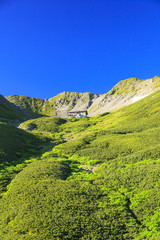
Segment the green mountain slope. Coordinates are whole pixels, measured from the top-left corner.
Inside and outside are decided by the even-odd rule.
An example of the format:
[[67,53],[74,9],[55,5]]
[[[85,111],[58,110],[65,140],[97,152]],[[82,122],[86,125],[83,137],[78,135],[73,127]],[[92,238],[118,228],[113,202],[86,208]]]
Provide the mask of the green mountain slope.
[[[13,180],[10,185],[3,189],[4,194],[0,200],[0,237],[5,240],[11,239],[15,240],[24,239],[93,239],[124,240],[128,239],[141,240],[147,239],[156,240],[160,239],[160,183],[159,179],[160,173],[160,91],[156,91],[148,96],[132,104],[110,113],[106,113],[96,117],[81,119],[67,119],[51,117],[43,117],[26,121],[19,126],[23,128],[31,127],[32,131],[25,133],[33,136],[49,137],[48,142],[50,148],[46,149],[40,157],[31,159],[27,156],[24,160],[27,164],[21,167],[21,172],[14,172],[14,176],[10,175],[8,170],[8,176]],[[17,129],[15,130],[24,132],[25,131]],[[30,145],[34,146],[33,141]],[[6,171],[7,167],[2,169]],[[119,87],[117,91],[121,91]]]
[[32,111],[28,111],[27,113],[26,109],[23,109],[16,105],[17,104],[12,103],[5,98],[1,95],[0,96],[0,121],[2,121],[6,122],[10,120],[10,121],[14,121],[16,120],[17,122],[26,120],[32,118],[38,117],[39,116]]
[[121,81],[114,86],[108,93],[100,95],[88,92],[84,93],[71,92],[64,92],[52,98],[43,100],[38,98],[34,98],[16,95],[6,97],[9,101],[22,108],[26,109],[26,111],[31,111],[35,113],[44,115],[62,117],[68,117],[68,111],[73,110],[88,110],[89,116],[93,116],[117,109],[130,104],[149,95],[159,89],[160,89],[160,77],[154,77],[154,78],[143,80],[136,78],[131,78]]
[[20,120],[25,121],[23,120],[28,119],[24,113],[19,110],[16,106],[12,104],[8,101],[1,95],[0,96],[0,116],[1,120],[5,119],[16,120]]
[[39,136],[36,136],[30,133],[28,133],[13,126],[9,124],[10,125],[3,123],[0,122],[0,195],[6,191],[6,186],[10,183],[17,173],[23,169],[26,165],[25,161],[29,158],[34,156],[35,154],[37,155],[41,149],[40,145],[44,144],[43,143],[42,139],[39,138]]
[[[108,200],[107,197],[98,187],[78,182],[64,180],[70,170],[67,164],[49,160],[44,160],[39,163],[32,164],[19,174],[17,176],[10,189],[3,198],[3,201],[0,208],[1,216],[2,231],[1,232],[3,239],[35,239],[39,240],[48,239],[108,239],[109,236],[114,233],[120,239],[124,232],[123,228],[127,227],[126,223],[120,219],[121,215],[126,217],[124,213],[118,216],[118,212],[115,208],[108,211],[104,208],[101,204]],[[116,221],[117,227],[112,230],[112,221]],[[116,219],[113,216],[117,214]]]
[[[20,96],[18,95],[14,95],[10,97],[6,97],[7,101],[11,103],[13,108],[15,108],[16,107],[18,111],[22,113],[24,115],[29,119],[30,118],[34,118],[39,116],[40,118],[41,114],[40,107],[43,102],[43,100],[39,99],[33,99],[33,101],[32,102],[32,98]],[[32,105],[32,107],[29,106]]]

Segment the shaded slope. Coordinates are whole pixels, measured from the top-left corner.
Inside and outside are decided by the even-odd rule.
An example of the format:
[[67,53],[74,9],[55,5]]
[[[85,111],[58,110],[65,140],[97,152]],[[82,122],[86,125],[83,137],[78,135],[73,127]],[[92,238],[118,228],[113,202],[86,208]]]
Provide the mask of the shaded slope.
[[38,154],[40,150],[40,146],[43,142],[39,137],[32,134],[19,129],[11,125],[0,123],[0,197],[2,193],[6,191],[7,186],[19,171],[20,171],[26,166],[25,161],[26,160],[32,156],[34,157],[36,153],[37,154]]
[[5,98],[12,104],[13,108],[14,106],[17,107],[17,110],[22,113],[28,118],[34,118],[40,116],[41,116],[41,106],[43,106],[43,100],[41,99],[32,98],[18,95],[14,95]]
[[[30,116],[31,118],[31,115],[27,114],[24,109],[24,111],[23,111],[17,106],[14,104],[10,102],[5,98],[1,95],[0,96],[0,117],[2,121],[5,117],[5,119],[16,120],[24,121],[25,119],[29,119]],[[32,114],[32,117],[34,116],[33,112]]]
[[6,124],[0,123],[0,163],[9,162],[10,162],[17,159],[22,151],[25,151],[25,149],[30,148],[35,145],[39,143],[41,143],[39,142],[37,137],[30,133],[28,133],[20,129],[17,129],[16,127]]

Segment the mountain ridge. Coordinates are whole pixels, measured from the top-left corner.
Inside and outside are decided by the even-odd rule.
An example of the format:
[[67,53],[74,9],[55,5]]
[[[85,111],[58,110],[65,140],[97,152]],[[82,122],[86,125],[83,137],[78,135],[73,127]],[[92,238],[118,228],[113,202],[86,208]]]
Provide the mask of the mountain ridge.
[[26,109],[26,111],[44,115],[62,117],[68,118],[68,111],[87,110],[89,116],[93,116],[97,115],[102,114],[109,111],[113,111],[139,100],[143,98],[160,89],[160,77],[156,76],[153,78],[142,80],[138,78],[130,78],[123,80],[119,82],[108,92],[104,94],[98,94],[90,92],[81,93],[75,92],[67,92],[65,91],[53,97],[48,99],[44,99],[28,97],[19,95],[15,95],[7,96],[6,99],[22,109]]

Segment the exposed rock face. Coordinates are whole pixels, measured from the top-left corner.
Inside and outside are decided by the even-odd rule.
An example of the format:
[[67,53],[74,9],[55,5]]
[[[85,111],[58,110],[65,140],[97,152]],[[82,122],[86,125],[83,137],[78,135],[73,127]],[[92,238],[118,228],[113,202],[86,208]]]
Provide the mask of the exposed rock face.
[[100,95],[98,94],[88,92],[84,93],[71,92],[64,92],[52,98],[43,100],[42,99],[26,97],[17,95],[6,97],[11,102],[27,111],[45,115],[63,117],[68,117],[68,111],[84,110],[88,111],[89,116],[93,116],[117,109],[132,103],[141,99],[160,89],[160,77],[154,77],[154,78],[143,80],[136,78],[130,78],[126,80],[121,81],[112,88],[108,93]]
[[141,80],[137,78],[132,78],[125,80],[121,81],[117,84],[106,94],[100,96],[92,105],[92,109],[89,109],[90,116],[91,116],[114,110],[130,104],[143,98],[160,89],[160,77],[156,77],[149,79],[145,80]]

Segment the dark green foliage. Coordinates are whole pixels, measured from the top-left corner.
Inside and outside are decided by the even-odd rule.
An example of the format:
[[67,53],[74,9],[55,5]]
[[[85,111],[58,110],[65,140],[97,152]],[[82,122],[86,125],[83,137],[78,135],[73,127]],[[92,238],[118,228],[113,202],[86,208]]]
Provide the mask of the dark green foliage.
[[26,149],[28,149],[32,147],[32,145],[40,144],[40,140],[34,135],[26,132],[13,126],[6,124],[0,123],[0,163],[7,162],[5,161],[10,162],[17,159],[22,151],[30,151]]

